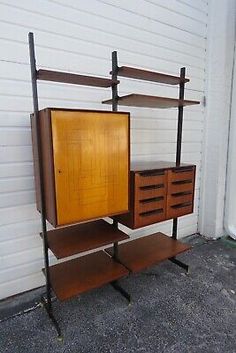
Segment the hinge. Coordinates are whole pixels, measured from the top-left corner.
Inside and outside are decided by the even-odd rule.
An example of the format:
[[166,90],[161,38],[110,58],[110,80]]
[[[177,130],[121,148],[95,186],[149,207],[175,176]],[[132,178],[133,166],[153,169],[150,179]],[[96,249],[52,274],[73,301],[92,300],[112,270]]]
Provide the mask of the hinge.
[[203,96],[203,106],[206,107],[206,96]]

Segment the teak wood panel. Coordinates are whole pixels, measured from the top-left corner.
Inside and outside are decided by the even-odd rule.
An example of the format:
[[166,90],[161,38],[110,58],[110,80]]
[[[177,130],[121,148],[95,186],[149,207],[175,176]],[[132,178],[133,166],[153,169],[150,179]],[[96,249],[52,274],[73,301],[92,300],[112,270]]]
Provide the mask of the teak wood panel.
[[112,259],[109,255],[102,251],[100,251],[82,257],[67,261],[49,267],[50,277],[52,287],[58,299],[62,301],[95,288],[97,288],[128,275],[129,271],[121,264]]
[[[189,245],[181,243],[180,241],[171,238],[160,232],[152,235],[133,240],[119,245],[119,261],[131,271],[134,272],[138,272],[167,259],[175,256],[191,248]],[[112,256],[112,248],[105,250]]]
[[[129,113],[118,113],[102,111],[70,110],[49,108],[40,112],[40,127],[43,152],[44,184],[46,200],[46,215],[49,222],[56,226],[70,224],[111,215],[127,212],[129,207]],[[37,207],[40,211],[40,201]],[[33,129],[35,124],[31,124]]]
[[50,249],[58,259],[70,256],[93,249],[101,247],[112,243],[129,239],[127,235],[117,228],[103,220],[94,221],[55,229],[47,231],[48,245]]

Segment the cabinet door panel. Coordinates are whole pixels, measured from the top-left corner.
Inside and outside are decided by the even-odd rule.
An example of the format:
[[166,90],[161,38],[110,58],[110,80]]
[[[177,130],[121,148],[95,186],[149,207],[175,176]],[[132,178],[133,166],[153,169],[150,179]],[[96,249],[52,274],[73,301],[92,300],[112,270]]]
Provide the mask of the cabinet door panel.
[[101,112],[52,111],[51,116],[54,160],[57,216],[58,225],[66,224],[122,213],[128,210],[129,149],[129,115],[113,113]]

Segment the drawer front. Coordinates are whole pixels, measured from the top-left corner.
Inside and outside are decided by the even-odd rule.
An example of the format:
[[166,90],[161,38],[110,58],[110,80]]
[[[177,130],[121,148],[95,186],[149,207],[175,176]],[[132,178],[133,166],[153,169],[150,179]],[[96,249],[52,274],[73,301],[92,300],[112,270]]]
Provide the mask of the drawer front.
[[159,197],[143,200],[138,200],[136,206],[138,210],[139,213],[151,211],[156,209],[165,208],[166,198],[165,196],[161,196]]
[[167,210],[167,218],[175,218],[192,213],[193,211],[193,202],[184,202],[186,203],[182,203],[174,205],[168,205]]
[[135,223],[135,228],[146,226],[155,223],[162,221],[166,218],[166,204],[167,182],[167,172],[162,170],[158,171],[149,171],[135,174],[135,213],[134,217]]
[[168,194],[170,195],[183,192],[193,192],[195,177],[195,169],[193,166],[192,169],[184,170],[186,169],[180,169],[172,170],[168,171]]
[[168,218],[176,218],[193,212],[194,187],[195,181],[195,167],[185,169],[180,169],[170,170],[168,173],[168,185],[167,208],[166,213]]
[[136,186],[139,187],[151,186],[153,185],[158,186],[165,185],[166,181],[166,174],[163,170],[162,172],[149,172],[137,173],[136,176]]
[[166,219],[165,209],[163,208],[159,208],[150,211],[142,212],[135,214],[135,228],[141,227],[160,222]]

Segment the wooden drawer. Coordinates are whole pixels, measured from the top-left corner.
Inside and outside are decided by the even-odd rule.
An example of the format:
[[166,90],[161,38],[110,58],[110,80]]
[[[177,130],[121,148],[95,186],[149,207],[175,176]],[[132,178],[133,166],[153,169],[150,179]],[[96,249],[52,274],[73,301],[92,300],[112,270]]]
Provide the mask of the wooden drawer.
[[177,169],[169,170],[168,173],[168,194],[171,194],[170,195],[179,193],[184,192],[192,192],[194,187],[195,173],[195,168],[191,168],[193,169]]
[[182,203],[170,206],[167,207],[167,218],[176,218],[193,212],[193,202],[184,202],[186,203]]
[[138,212],[145,212],[150,211],[161,208],[165,208],[166,201],[166,197],[165,196],[161,196],[159,197],[143,200],[138,200],[136,204],[136,208],[138,209]]
[[162,171],[160,172],[156,171],[158,172],[149,172],[137,173],[135,177],[135,179],[136,187],[155,186],[165,186],[166,180],[166,173]]
[[150,211],[145,212],[135,213],[135,228],[146,226],[151,224],[159,222],[165,220],[166,217],[165,210],[164,208],[157,208],[157,209]]
[[136,187],[135,190],[135,195],[137,200],[143,200],[157,197],[164,196],[166,193],[166,188],[162,185],[163,186],[157,185],[158,186],[152,185],[150,186]]

